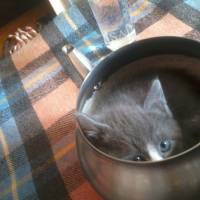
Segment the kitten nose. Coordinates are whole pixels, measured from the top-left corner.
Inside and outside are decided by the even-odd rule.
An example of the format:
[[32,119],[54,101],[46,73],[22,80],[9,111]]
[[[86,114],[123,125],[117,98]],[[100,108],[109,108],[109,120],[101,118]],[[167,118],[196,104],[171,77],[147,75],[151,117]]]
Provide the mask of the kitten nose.
[[149,157],[150,157],[152,161],[158,161],[163,160],[163,158],[159,153],[156,147],[154,146],[156,145],[148,144],[147,147],[147,151],[149,155]]

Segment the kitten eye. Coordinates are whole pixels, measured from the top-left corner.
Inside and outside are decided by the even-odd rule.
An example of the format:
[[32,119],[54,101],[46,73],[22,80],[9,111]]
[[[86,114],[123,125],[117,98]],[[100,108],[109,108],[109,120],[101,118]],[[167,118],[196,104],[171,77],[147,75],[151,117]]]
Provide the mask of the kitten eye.
[[144,157],[140,155],[138,155],[134,157],[133,160],[134,161],[145,161]]
[[171,142],[168,140],[164,140],[162,141],[161,141],[160,145],[160,149],[162,153],[168,152],[171,148]]

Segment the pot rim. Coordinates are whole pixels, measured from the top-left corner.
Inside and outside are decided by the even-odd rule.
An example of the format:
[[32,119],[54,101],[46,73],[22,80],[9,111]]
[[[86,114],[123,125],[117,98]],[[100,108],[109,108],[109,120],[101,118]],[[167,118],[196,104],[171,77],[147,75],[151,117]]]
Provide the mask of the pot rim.
[[[90,84],[91,82],[96,83],[100,82],[99,81],[97,74],[111,61],[124,54],[128,51],[143,47],[148,46],[148,44],[157,43],[164,43],[169,45],[171,42],[172,46],[178,44],[180,48],[177,50],[180,52],[173,51],[175,52],[170,53],[164,50],[157,54],[158,53],[150,54],[148,56],[148,51],[145,56],[139,56],[132,60],[133,63],[135,60],[147,57],[158,55],[162,55],[166,54],[170,55],[176,54],[190,56],[195,57],[200,59],[200,50],[199,52],[196,50],[200,49],[200,42],[194,40],[181,37],[167,36],[162,36],[160,37],[156,37],[140,40],[135,42],[120,49],[115,52],[113,52],[97,65],[86,77],[81,86],[76,107],[76,110],[80,110],[81,103],[82,99],[83,96],[84,98],[84,92],[88,90],[87,89],[89,85],[96,85],[94,84]],[[78,123],[77,122],[77,126],[81,135],[81,136],[90,148],[91,148],[97,153],[101,156],[106,158],[110,160],[126,164],[143,165],[150,165],[163,163],[168,162],[187,155],[200,147],[200,142],[188,149],[182,152],[175,155],[169,157],[163,160],[155,161],[133,161],[120,159],[118,158],[105,153],[93,145],[86,137],[83,132]],[[181,46],[189,47],[194,46],[193,48],[188,51],[183,52],[183,49],[181,49]],[[111,73],[112,74],[113,73],[109,71],[107,74]],[[122,66],[124,66],[129,63],[127,63]],[[76,133],[76,137],[77,139],[77,135]],[[97,77],[96,79],[95,76]]]

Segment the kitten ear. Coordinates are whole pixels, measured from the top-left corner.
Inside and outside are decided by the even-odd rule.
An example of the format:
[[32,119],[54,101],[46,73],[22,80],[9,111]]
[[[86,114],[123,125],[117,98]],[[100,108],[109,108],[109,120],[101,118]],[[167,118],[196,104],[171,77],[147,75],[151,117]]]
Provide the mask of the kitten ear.
[[86,135],[88,138],[95,139],[102,137],[102,136],[106,131],[109,127],[108,125],[102,123],[97,121],[94,119],[90,117],[86,114],[82,113],[76,113],[75,115],[78,123],[80,127]]
[[167,104],[167,103],[162,87],[160,80],[157,78],[153,80],[151,87],[148,93],[144,103],[144,109],[151,111],[153,111],[158,108],[164,111],[169,115],[172,116],[172,114]]

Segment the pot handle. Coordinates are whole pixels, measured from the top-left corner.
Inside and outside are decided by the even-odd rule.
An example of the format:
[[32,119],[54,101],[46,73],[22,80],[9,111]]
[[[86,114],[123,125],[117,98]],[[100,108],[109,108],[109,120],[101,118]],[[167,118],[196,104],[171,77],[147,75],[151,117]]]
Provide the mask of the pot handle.
[[63,46],[62,51],[64,52],[67,57],[68,55],[68,57],[72,64],[77,70],[82,77],[84,79],[91,70],[92,68],[90,61],[81,53],[77,49],[72,47],[73,46],[66,44],[68,45]]

